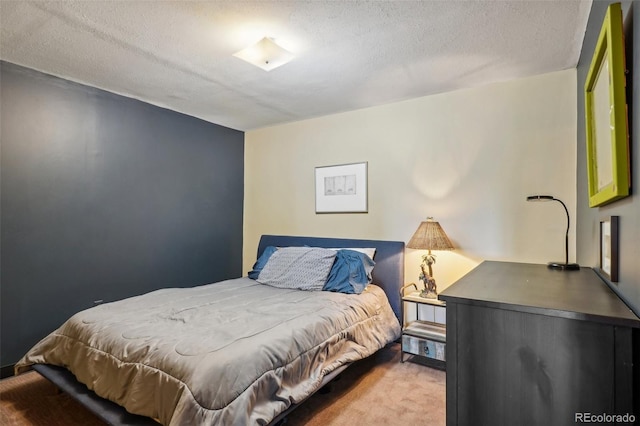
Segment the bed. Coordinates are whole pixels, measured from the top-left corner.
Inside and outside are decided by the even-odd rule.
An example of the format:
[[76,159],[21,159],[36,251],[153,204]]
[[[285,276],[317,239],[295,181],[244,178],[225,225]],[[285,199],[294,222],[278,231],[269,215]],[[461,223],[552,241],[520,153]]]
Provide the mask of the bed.
[[100,306],[81,312],[35,346],[16,366],[16,374],[33,368],[110,424],[193,424],[275,424],[352,363],[369,356],[399,337],[401,312],[400,289],[403,283],[404,242],[265,235],[259,240],[258,259],[271,247],[376,248],[371,282],[359,296],[326,291],[303,291],[287,288],[274,288],[246,277],[185,289],[162,289],[147,294]]

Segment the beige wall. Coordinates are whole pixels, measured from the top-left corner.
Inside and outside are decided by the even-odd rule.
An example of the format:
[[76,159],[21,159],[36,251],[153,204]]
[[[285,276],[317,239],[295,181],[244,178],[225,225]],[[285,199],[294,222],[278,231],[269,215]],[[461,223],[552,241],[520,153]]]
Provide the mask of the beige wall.
[[[245,191],[243,271],[247,273],[254,261],[258,241],[261,234],[282,234],[408,241],[420,222],[428,215],[439,221],[457,248],[454,252],[438,252],[434,273],[440,291],[485,259],[541,263],[564,259],[565,214],[559,203],[526,203],[525,196],[536,193],[550,194],[563,199],[575,221],[576,191],[576,70],[568,70],[535,77],[442,94],[251,131],[245,134]],[[368,161],[369,210],[367,214],[315,214],[314,167]],[[421,251],[406,249],[405,281],[416,281]],[[570,231],[570,260],[575,259],[575,231]]]

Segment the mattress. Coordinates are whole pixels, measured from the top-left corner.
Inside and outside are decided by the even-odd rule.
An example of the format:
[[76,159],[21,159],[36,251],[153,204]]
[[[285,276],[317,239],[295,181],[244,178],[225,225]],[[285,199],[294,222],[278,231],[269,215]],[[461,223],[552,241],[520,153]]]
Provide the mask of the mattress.
[[268,423],[291,405],[300,402],[317,390],[325,376],[341,366],[366,357],[399,337],[400,326],[382,289],[372,284],[360,295],[272,288],[245,277],[197,287],[165,289],[88,309],[75,315],[30,350],[16,365],[16,374],[25,371],[37,362],[65,367],[99,396],[116,402],[132,413],[151,417],[166,425],[205,424],[243,425]]

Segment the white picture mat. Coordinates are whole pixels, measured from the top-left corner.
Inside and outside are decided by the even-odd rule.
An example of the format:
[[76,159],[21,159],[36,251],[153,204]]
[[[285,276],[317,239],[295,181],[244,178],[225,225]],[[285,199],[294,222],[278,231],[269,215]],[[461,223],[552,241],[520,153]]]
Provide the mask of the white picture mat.
[[596,140],[595,152],[597,168],[597,187],[600,190],[612,184],[613,180],[612,138],[611,134],[612,130],[612,120],[611,116],[612,112],[610,97],[609,76],[609,64],[606,53],[598,74],[593,92],[593,107],[595,140]]
[[607,220],[601,223],[602,230],[601,253],[601,268],[606,274],[610,276],[611,274],[611,222]]
[[363,213],[367,212],[367,196],[368,192],[367,183],[367,162],[359,163],[319,167],[315,167],[315,177],[316,213]]

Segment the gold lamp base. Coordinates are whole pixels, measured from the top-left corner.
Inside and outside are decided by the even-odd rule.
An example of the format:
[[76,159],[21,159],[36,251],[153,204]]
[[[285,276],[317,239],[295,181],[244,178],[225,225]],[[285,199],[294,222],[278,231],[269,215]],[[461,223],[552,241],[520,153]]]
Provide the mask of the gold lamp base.
[[438,297],[437,293],[433,291],[429,291],[425,289],[426,290],[422,290],[420,294],[420,297],[430,299],[437,299]]

